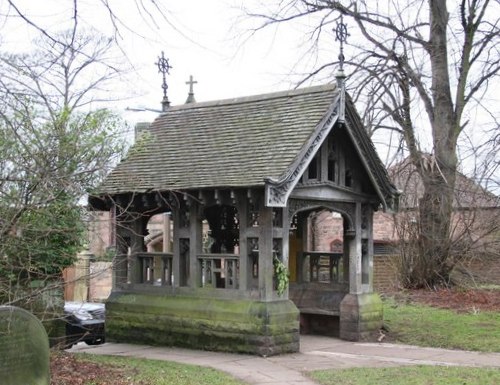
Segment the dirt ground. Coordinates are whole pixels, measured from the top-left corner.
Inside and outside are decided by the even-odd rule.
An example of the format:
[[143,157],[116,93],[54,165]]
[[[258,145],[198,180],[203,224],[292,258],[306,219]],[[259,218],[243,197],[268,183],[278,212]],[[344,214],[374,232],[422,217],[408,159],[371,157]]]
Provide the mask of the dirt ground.
[[130,372],[127,372],[120,368],[116,367],[111,367],[77,360],[74,354],[62,351],[60,352],[52,352],[51,357],[50,369],[51,373],[51,381],[50,385],[140,385],[147,385],[142,382],[133,382],[130,378]]
[[440,289],[435,291],[427,290],[417,290],[407,293],[409,299],[415,302],[425,304],[430,306],[454,310],[458,312],[485,311],[495,311],[500,312],[500,290],[494,290],[476,289],[472,290],[456,289]]
[[[129,377],[131,373],[117,367],[112,368],[105,366],[92,363],[78,361],[73,354],[62,352],[54,352],[51,357],[51,385],[82,385],[86,384],[107,385],[145,385],[147,384],[134,382]],[[500,290],[461,290],[441,289],[436,291],[422,290],[400,293],[396,294],[410,301],[424,304],[435,307],[450,309],[460,312],[481,311],[496,311],[500,312]]]

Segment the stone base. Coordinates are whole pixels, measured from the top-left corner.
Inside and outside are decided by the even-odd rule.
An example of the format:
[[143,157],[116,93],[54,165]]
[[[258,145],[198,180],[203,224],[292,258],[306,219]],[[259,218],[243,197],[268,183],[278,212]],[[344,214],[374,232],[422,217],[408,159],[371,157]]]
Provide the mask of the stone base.
[[344,340],[353,341],[368,341],[375,340],[383,323],[383,306],[379,295],[375,293],[367,294],[347,294],[343,299],[340,305],[340,338]]
[[106,339],[110,341],[169,346],[175,346],[218,351],[245,353],[268,356],[299,351],[299,313],[292,301],[261,302],[249,300],[232,300],[208,298],[176,297],[152,294],[113,292],[106,303]]

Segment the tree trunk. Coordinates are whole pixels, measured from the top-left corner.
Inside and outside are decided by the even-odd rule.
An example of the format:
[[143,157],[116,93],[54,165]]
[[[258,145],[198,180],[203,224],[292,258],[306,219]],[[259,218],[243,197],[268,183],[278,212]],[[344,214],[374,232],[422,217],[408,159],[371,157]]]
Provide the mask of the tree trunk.
[[455,178],[455,172],[449,169],[445,173],[437,161],[426,168],[422,174],[422,178],[425,190],[419,205],[420,223],[419,255],[420,254],[412,281],[412,286],[421,287],[427,287],[442,284],[447,284],[449,280],[449,275],[453,266],[453,260],[451,254],[451,227]]
[[419,205],[420,217],[420,223],[418,275],[412,284],[419,287],[445,283],[449,282],[449,274],[453,266],[450,250],[451,242],[451,227],[454,191],[457,165],[456,147],[459,127],[453,105],[450,85],[447,40],[448,13],[445,2],[437,0],[430,0],[430,27],[429,50],[432,72],[432,92],[433,108],[429,115],[433,137],[434,154],[419,159],[420,164],[415,165],[419,171],[424,188],[424,193]]

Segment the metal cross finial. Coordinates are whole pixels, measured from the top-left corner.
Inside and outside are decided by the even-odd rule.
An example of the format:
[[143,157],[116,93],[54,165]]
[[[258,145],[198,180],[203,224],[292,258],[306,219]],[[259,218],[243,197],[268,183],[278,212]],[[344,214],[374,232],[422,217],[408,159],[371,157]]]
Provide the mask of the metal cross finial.
[[189,92],[190,94],[193,93],[193,85],[198,83],[198,81],[193,80],[193,76],[191,74],[189,79],[190,80],[184,83],[190,86]]
[[341,124],[345,122],[345,102],[346,98],[345,83],[346,76],[343,67],[345,58],[343,51],[343,46],[347,39],[349,35],[347,31],[347,27],[343,20],[343,16],[341,13],[340,19],[340,23],[338,23],[336,29],[335,27],[336,40],[340,41],[339,66],[338,71],[336,75],[337,82],[340,92],[339,111],[338,120]]
[[189,85],[189,92],[187,100],[186,99],[186,104],[195,102],[194,94],[193,85],[198,83],[197,81],[193,80],[193,76],[191,74],[189,79],[190,80],[184,83],[188,85]]
[[343,15],[341,15],[340,19],[340,23],[338,23],[335,29],[336,39],[336,40],[340,41],[340,51],[339,58],[340,66],[340,70],[343,70],[343,66],[345,58],[343,52],[343,46],[344,42],[346,42],[348,36],[350,36],[348,32],[347,31],[347,26],[343,21]]
[[173,67],[169,64],[168,59],[167,60],[164,56],[164,52],[162,50],[161,55],[162,56],[158,58],[158,62],[154,64],[156,64],[160,73],[162,73],[163,77],[162,90],[163,88],[163,99],[162,101],[163,111],[167,111],[166,110],[170,104],[170,103],[167,96],[167,92],[168,86],[166,80],[166,76]]

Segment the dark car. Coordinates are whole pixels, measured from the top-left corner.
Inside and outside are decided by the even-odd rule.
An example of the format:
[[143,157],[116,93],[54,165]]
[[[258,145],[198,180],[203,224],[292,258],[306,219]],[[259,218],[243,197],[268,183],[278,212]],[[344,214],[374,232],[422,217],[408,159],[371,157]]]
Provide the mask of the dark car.
[[96,345],[105,343],[105,307],[103,303],[69,302],[65,302],[64,310],[66,325],[66,346],[68,348],[77,343],[82,341],[89,345]]

